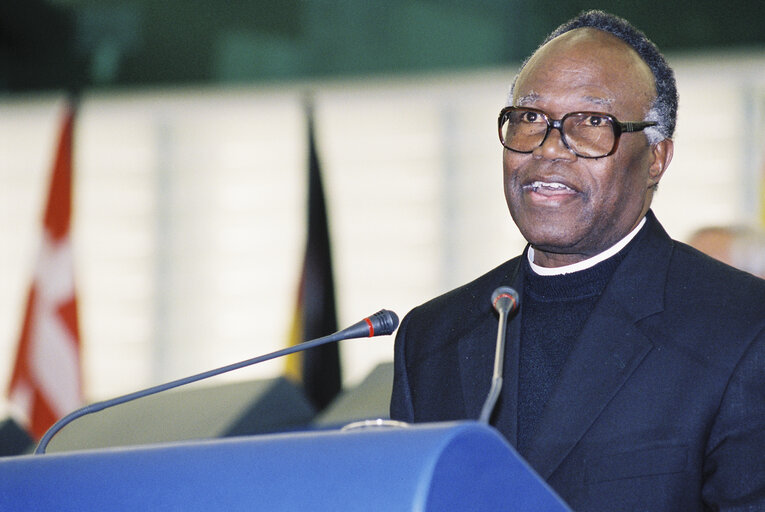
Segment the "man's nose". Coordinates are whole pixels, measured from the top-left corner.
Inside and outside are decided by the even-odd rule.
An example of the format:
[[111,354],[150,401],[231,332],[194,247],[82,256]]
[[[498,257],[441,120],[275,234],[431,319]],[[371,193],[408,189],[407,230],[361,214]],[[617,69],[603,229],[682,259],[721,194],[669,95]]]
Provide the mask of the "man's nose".
[[542,144],[533,151],[533,155],[537,158],[543,158],[551,160],[572,160],[576,159],[575,153],[564,143],[562,131],[560,127],[554,126],[550,130]]

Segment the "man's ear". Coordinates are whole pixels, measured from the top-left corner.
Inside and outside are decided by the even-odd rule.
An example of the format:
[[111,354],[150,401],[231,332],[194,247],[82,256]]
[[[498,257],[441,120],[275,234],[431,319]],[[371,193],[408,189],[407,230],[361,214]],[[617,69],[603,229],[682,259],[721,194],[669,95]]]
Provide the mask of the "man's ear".
[[674,145],[672,140],[667,138],[651,146],[653,160],[649,168],[648,185],[649,188],[656,186],[659,182],[667,168],[672,160]]

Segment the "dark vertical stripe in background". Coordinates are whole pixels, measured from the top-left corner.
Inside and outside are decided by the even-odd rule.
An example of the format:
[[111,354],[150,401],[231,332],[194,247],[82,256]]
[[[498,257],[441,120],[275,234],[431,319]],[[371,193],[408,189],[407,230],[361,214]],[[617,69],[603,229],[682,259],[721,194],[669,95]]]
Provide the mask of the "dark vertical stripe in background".
[[[316,147],[312,106],[306,107],[308,131],[308,200],[307,239],[302,272],[299,285],[297,307],[293,332],[300,337],[297,341],[302,342],[325,336],[337,331],[337,321],[329,228],[320,165]],[[327,406],[341,390],[341,373],[339,348],[336,342],[302,352],[302,361],[299,366],[300,376],[307,397],[319,411]]]

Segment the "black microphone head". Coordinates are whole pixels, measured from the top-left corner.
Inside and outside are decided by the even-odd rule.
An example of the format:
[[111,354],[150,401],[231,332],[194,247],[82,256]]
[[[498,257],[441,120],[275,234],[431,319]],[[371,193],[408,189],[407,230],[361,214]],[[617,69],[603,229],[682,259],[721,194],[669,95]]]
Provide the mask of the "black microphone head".
[[393,333],[398,326],[399,322],[398,316],[392,311],[384,309],[367,318],[370,324],[370,332],[369,336],[388,335]]
[[513,311],[518,307],[519,301],[519,295],[512,287],[502,286],[496,289],[493,293],[491,299],[492,304],[495,310],[499,312],[509,313]]
[[392,334],[398,326],[399,321],[397,316],[394,312],[384,309],[332,335],[336,337],[336,341],[346,339],[378,336]]

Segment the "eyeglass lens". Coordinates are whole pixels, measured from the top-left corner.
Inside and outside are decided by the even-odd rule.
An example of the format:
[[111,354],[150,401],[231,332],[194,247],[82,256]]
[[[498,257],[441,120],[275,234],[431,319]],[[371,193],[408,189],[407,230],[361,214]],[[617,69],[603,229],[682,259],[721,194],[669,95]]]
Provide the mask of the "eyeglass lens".
[[[561,126],[562,135],[568,147],[578,155],[586,157],[597,157],[604,156],[610,153],[614,146],[616,138],[612,118],[590,113],[573,113],[564,116]],[[548,125],[552,130],[552,125],[542,113],[533,110],[515,109],[505,114],[500,130],[503,145],[514,151],[527,153],[542,145],[548,133]]]

